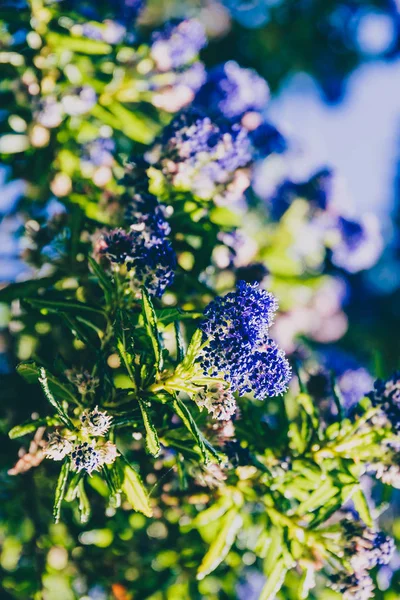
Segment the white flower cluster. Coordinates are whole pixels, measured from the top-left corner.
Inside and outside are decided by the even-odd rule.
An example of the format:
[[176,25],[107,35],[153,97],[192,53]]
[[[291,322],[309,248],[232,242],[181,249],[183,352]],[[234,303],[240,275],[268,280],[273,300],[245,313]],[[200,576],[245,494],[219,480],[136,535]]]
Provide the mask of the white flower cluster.
[[[47,443],[44,449],[44,453],[46,457],[56,461],[63,460],[66,456],[70,456],[72,469],[75,471],[86,471],[89,475],[94,471],[98,471],[104,464],[111,464],[116,460],[118,453],[116,446],[110,441],[103,443],[95,439],[85,440],[77,439],[72,434],[68,437],[60,435],[57,431],[49,434]],[[113,418],[104,411],[100,411],[97,406],[92,410],[85,410],[82,414],[80,419],[81,427],[81,432],[86,436],[102,437],[106,434],[110,427]]]

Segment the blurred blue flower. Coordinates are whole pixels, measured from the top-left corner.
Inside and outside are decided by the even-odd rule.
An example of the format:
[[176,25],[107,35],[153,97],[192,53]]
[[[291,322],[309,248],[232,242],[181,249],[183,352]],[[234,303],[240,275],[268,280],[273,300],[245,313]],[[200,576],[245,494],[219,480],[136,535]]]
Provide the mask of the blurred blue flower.
[[208,74],[207,81],[200,90],[195,99],[195,104],[216,118],[222,116],[232,121],[240,120],[245,113],[254,111],[259,112],[263,111],[269,101],[269,88],[265,80],[258,75],[253,69],[246,69],[241,67],[234,61],[229,61],[211,69]]
[[369,268],[375,264],[382,252],[383,248],[383,240],[378,219],[374,214],[363,215],[358,219],[352,219],[340,216],[337,221],[337,229],[340,236],[339,242],[334,245],[332,249],[332,262],[337,266],[342,268],[351,273],[354,273]]
[[181,67],[189,63],[195,59],[201,49],[206,45],[207,41],[203,25],[195,19],[190,20],[176,21],[172,21],[168,23],[160,30],[153,33],[151,39],[151,55],[157,66],[160,71],[167,71]]

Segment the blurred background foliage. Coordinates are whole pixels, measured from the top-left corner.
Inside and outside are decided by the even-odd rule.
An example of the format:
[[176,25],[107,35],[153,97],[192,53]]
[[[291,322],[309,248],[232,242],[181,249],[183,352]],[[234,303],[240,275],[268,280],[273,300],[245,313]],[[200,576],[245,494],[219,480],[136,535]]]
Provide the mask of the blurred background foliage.
[[[204,23],[210,41],[200,56],[208,68],[228,59],[257,70],[269,83],[272,99],[266,115],[280,128],[296,129],[278,109],[291,98],[300,105],[296,117],[314,105],[301,103],[302,89],[293,91],[297,75],[311,77],[318,102],[335,106],[335,111],[347,110],[349,80],[368,65],[391,66],[399,92],[400,12],[396,0],[368,1],[299,0],[149,1],[135,24],[142,3],[138,0],[33,2],[2,0],[0,12],[0,92],[1,218],[0,277],[2,283],[64,274],[64,290],[80,271],[79,255],[87,248],[78,235],[83,215],[99,227],[117,223],[125,162],[132,153],[140,154],[180,107],[153,97],[176,83],[174,73],[160,75],[149,60],[147,43],[152,30],[172,18],[195,16]],[[51,314],[20,313],[17,306],[10,315],[9,298],[3,296],[0,310],[1,430],[2,434],[0,526],[2,598],[34,599],[41,575],[45,600],[150,598],[154,600],[257,598],[264,582],[254,550],[255,534],[242,534],[221,568],[204,580],[194,583],[195,571],[214,532],[211,525],[197,528],[188,524],[207,502],[207,496],[199,487],[184,505],[170,494],[169,460],[153,464],[140,454],[150,490],[155,485],[161,494],[156,522],[128,510],[104,513],[101,497],[105,495],[100,478],[93,476],[93,516],[88,526],[79,525],[72,511],[66,511],[65,523],[50,526],[55,465],[14,478],[8,474],[20,445],[6,436],[9,427],[40,411],[45,401],[38,389],[28,386],[14,372],[15,362],[39,355],[52,363],[50,338],[70,355],[82,349]],[[210,276],[217,290],[227,290],[250,258],[267,266],[268,287],[279,297],[283,316],[277,321],[275,336],[289,353],[298,354],[314,368],[315,355],[338,375],[343,393],[354,394],[355,381],[367,392],[374,376],[386,376],[399,366],[400,336],[399,201],[398,146],[391,144],[392,170],[372,207],[355,198],[358,211],[379,214],[385,248],[357,272],[335,265],[328,246],[304,247],[311,236],[309,207],[298,199],[278,222],[271,217],[271,191],[262,186],[271,170],[303,182],[329,161],[329,147],[322,158],[309,155],[305,140],[298,140],[280,164],[260,163],[248,203],[255,208],[243,225],[243,216],[221,208],[212,214],[204,266],[182,242],[179,266],[192,274],[191,286],[210,259],[213,269]],[[377,599],[394,600],[400,596],[400,562],[398,556],[378,573]],[[400,543],[399,492],[376,486],[370,493],[389,505],[381,520]],[[226,256],[227,243],[218,245],[218,232],[242,223],[244,259]],[[286,582],[281,598],[298,599],[295,573]],[[339,597],[329,590],[321,588],[307,597],[328,600]],[[73,24],[90,22],[96,32],[83,37]],[[345,130],[333,153],[345,152],[350,133]],[[184,283],[179,276],[168,301],[173,306]],[[360,180],[374,165],[361,165],[349,175]],[[269,217],[267,228],[257,225],[260,205]],[[399,108],[390,128],[399,134]],[[270,402],[271,419],[280,410],[277,402]],[[190,298],[187,308],[201,308]],[[300,247],[293,251],[293,240],[301,240]],[[314,123],[306,116],[311,135]],[[251,239],[257,239],[257,248],[252,250]],[[390,86],[381,93],[393,94]]]

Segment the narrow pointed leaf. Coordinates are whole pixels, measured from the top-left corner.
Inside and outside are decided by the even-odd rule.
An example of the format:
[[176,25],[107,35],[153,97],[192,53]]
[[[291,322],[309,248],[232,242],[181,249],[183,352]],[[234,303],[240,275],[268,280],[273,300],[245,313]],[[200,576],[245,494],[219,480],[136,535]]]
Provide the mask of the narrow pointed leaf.
[[157,321],[165,326],[172,323],[177,321],[197,319],[202,317],[204,315],[198,312],[192,311],[184,311],[179,308],[165,308],[167,309],[156,310]]
[[93,336],[93,332],[83,325],[77,319],[61,311],[60,315],[63,319],[66,325],[70,330],[74,337],[75,337],[87,346],[96,352],[96,345],[99,346],[100,344],[100,338],[97,336]]
[[193,335],[187,350],[185,358],[182,362],[178,367],[179,370],[185,371],[189,370],[196,360],[200,351],[202,344],[202,331],[198,328]]
[[93,257],[89,256],[88,259],[89,264],[93,272],[97,276],[98,282],[104,293],[106,304],[111,304],[114,294],[114,288],[112,283],[102,268]]
[[242,525],[242,518],[238,513],[236,508],[231,508],[221,520],[222,525],[216,537],[210,546],[208,551],[204,557],[197,573],[197,579],[200,580],[215,570],[224,560],[231,548],[236,538],[237,533]]
[[326,479],[319,488],[314,491],[305,502],[301,503],[298,509],[299,514],[305,514],[313,511],[322,506],[332,498],[338,494],[339,490],[337,487],[333,486],[331,479]]
[[124,363],[132,383],[133,388],[137,390],[136,374],[133,360],[134,358],[134,346],[131,331],[131,325],[126,311],[118,310],[117,313],[115,323],[115,332],[117,343],[117,349],[121,359]]
[[180,327],[180,323],[176,320],[174,323],[175,336],[177,352],[177,357],[178,363],[180,363],[184,360],[185,352],[183,339]]
[[160,444],[157,433],[151,418],[148,407],[145,401],[139,400],[139,404],[141,411],[146,433],[145,441],[146,449],[148,453],[155,457],[160,453]]
[[157,317],[150,297],[146,289],[143,286],[142,290],[143,310],[142,312],[146,330],[149,337],[150,337],[153,349],[154,357],[154,366],[157,373],[161,372],[162,366],[162,349],[159,332],[157,326]]
[[24,300],[35,308],[40,309],[45,309],[49,312],[58,313],[62,311],[77,313],[82,312],[88,314],[104,316],[104,312],[100,309],[80,302],[65,300],[64,301],[48,300],[33,298],[27,298]]
[[47,417],[39,419],[33,420],[29,420],[21,424],[14,427],[9,431],[9,435],[10,439],[14,439],[26,435],[35,431],[42,426],[52,426],[60,422],[56,418],[52,417]]
[[[50,372],[46,370],[46,375],[50,392],[58,399],[63,399],[77,403],[75,396],[68,387],[62,383],[54,376]],[[20,363],[17,367],[17,372],[29,383],[37,383],[40,372],[40,367],[33,361]]]
[[49,387],[46,372],[46,371],[43,367],[39,369],[40,373],[38,380],[46,397],[49,402],[56,410],[60,418],[68,428],[72,430],[75,428],[74,425],[69,417],[62,407],[61,403],[57,400],[55,398],[51,392]]
[[275,565],[273,569],[268,578],[267,582],[262,590],[260,595],[259,600],[275,600],[276,596],[280,590],[284,582],[285,577],[287,570],[285,564],[284,559],[280,559]]
[[79,500],[80,519],[83,524],[88,522],[90,518],[91,512],[91,508],[90,504],[84,485],[84,480],[85,479],[81,478],[78,484],[77,491],[77,496]]
[[153,512],[149,503],[149,498],[146,490],[139,475],[128,462],[124,462],[123,467],[123,479],[121,487],[133,509],[143,514],[148,517],[152,516]]
[[374,525],[373,519],[370,510],[367,500],[362,490],[359,487],[356,492],[353,494],[352,499],[356,510],[359,514],[361,518],[367,526],[372,528]]
[[82,472],[77,472],[73,474],[66,491],[64,498],[66,502],[72,502],[76,499],[78,492],[78,485],[80,481],[83,477],[83,472],[81,471]]
[[188,430],[196,441],[202,455],[204,462],[207,463],[209,462],[208,450],[209,450],[208,446],[204,437],[200,430],[199,430],[195,421],[189,410],[185,404],[179,399],[175,397],[173,404],[174,409],[176,413],[181,419],[183,423]]
[[68,478],[70,467],[69,460],[66,460],[63,464],[60,472],[56,487],[54,504],[53,509],[53,515],[55,523],[58,523],[60,518],[61,506],[65,494]]
[[24,298],[36,292],[41,288],[48,289],[57,279],[57,277],[48,277],[26,281],[13,283],[8,285],[0,290],[0,303],[10,303],[12,300]]

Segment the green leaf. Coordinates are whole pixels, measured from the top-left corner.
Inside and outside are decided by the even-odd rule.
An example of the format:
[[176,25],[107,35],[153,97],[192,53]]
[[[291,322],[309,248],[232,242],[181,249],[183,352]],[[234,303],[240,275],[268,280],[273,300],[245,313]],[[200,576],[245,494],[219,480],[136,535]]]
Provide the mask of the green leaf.
[[82,524],[86,523],[89,521],[91,513],[91,508],[90,504],[84,485],[84,479],[82,478],[79,482],[77,488],[77,496],[79,500],[79,504],[80,518]]
[[200,351],[202,346],[202,339],[203,335],[201,330],[197,329],[193,335],[187,350],[186,355],[184,359],[177,368],[180,371],[189,371],[198,357]]
[[146,490],[139,475],[128,462],[124,460],[123,469],[123,478],[121,487],[133,509],[144,514],[145,516],[150,517],[154,514],[149,503],[149,498]]
[[266,554],[264,564],[264,573],[268,578],[271,574],[273,569],[278,560],[282,557],[283,549],[285,542],[282,528],[274,525],[268,527],[269,538],[269,542],[266,550]]
[[58,479],[55,493],[55,497],[53,509],[53,515],[55,523],[58,523],[60,519],[61,505],[64,498],[70,468],[70,464],[68,459],[63,463]]
[[227,207],[219,206],[211,209],[210,214],[210,219],[214,224],[222,226],[225,228],[240,227],[242,219],[241,215],[230,210]]
[[265,585],[262,590],[260,595],[259,600],[274,600],[283,585],[287,570],[284,559],[282,557],[275,565],[272,570]]
[[[77,403],[75,396],[68,387],[61,383],[57,378],[47,371],[46,373],[49,389],[57,399],[70,401]],[[37,383],[40,372],[40,368],[34,361],[28,361],[19,364],[16,368],[18,373],[29,383]]]
[[115,128],[121,130],[129,139],[145,144],[150,144],[160,129],[159,125],[143,113],[137,110],[133,111],[126,108],[121,104],[117,102],[114,102],[107,107],[108,109],[116,119],[115,124],[118,122],[119,126]]
[[112,50],[112,46],[102,41],[85,38],[76,38],[69,35],[64,35],[54,32],[49,32],[46,37],[48,45],[51,46],[54,51],[61,52],[65,50],[69,50],[73,52],[91,55],[104,55],[109,54]]
[[203,313],[196,312],[184,311],[178,308],[168,308],[166,309],[156,310],[157,319],[158,323],[161,323],[165,326],[172,323],[176,321],[189,320],[201,318],[203,317]]
[[340,490],[337,487],[333,486],[331,479],[327,478],[307,499],[299,505],[298,509],[298,513],[304,515],[315,510],[321,506],[325,505],[326,503],[338,494]]
[[184,359],[185,354],[184,345],[183,339],[180,327],[180,323],[176,320],[174,323],[175,336],[177,352],[177,359],[180,364]]
[[118,310],[116,315],[115,326],[115,332],[117,343],[117,349],[123,363],[124,363],[132,383],[133,389],[137,390],[136,376],[134,362],[134,342],[132,334],[132,326],[129,319],[129,315],[123,310]]
[[333,371],[331,374],[331,384],[332,394],[335,404],[337,408],[339,420],[343,421],[344,417],[345,417],[344,402],[341,391],[337,383],[336,378]]
[[142,313],[146,330],[149,337],[150,337],[153,349],[154,357],[154,366],[158,374],[162,369],[162,350],[159,332],[157,326],[157,317],[150,297],[146,289],[143,286],[142,293],[143,308]]
[[87,314],[106,316],[102,310],[90,305],[79,302],[64,300],[66,301],[45,300],[34,298],[27,298],[25,299],[32,307],[39,309],[44,309],[51,313],[67,312],[80,313],[78,312],[89,313]]
[[115,427],[130,426],[128,425],[138,424],[140,419],[139,410],[140,409],[136,409],[114,417],[113,419],[112,426]]
[[373,519],[370,510],[367,500],[362,490],[358,487],[357,491],[353,494],[352,499],[356,510],[359,514],[361,518],[367,526],[372,528],[374,525]]
[[41,279],[19,282],[10,284],[0,290],[0,303],[8,303],[15,299],[22,299],[41,289],[46,289],[52,285],[58,279],[55,277],[46,277]]
[[176,413],[181,419],[183,423],[198,444],[201,454],[206,465],[209,461],[209,453],[219,460],[219,455],[209,442],[205,438],[199,429],[192,415],[187,407],[180,399],[175,396],[173,403],[173,406]]
[[64,497],[65,501],[70,503],[74,501],[78,494],[78,485],[80,481],[83,477],[84,476],[82,471],[80,472],[73,473],[72,477],[67,489]]
[[63,319],[66,325],[70,330],[73,335],[87,346],[96,352],[96,345],[99,346],[100,344],[100,339],[97,334],[96,337],[94,337],[91,330],[88,331],[86,324],[82,324],[78,319],[71,316],[61,311],[60,315]]
[[215,502],[208,508],[199,512],[187,528],[199,528],[207,525],[219,519],[226,514],[228,510],[232,507],[232,500],[230,496],[222,496],[219,500]]
[[146,432],[145,442],[146,450],[148,453],[155,457],[159,455],[160,451],[160,444],[157,433],[151,418],[146,401],[139,400],[139,404]]
[[328,501],[319,509],[315,513],[315,515],[309,525],[310,529],[315,529],[320,525],[328,520],[344,503],[340,494],[336,494],[338,495],[332,497],[332,499]]
[[110,494],[109,498],[111,506],[115,508],[119,507],[121,503],[121,496],[120,491],[121,493],[120,484],[118,487],[115,485],[116,481],[112,474],[112,472],[107,466],[103,466],[102,471],[103,475],[108,487]]
[[242,517],[238,514],[236,506],[229,510],[221,520],[222,525],[216,537],[210,546],[200,565],[196,576],[198,580],[202,580],[206,576],[215,570],[223,561],[229,552],[236,538],[238,532],[242,525]]
[[69,429],[73,430],[75,429],[74,425],[58,400],[56,400],[50,390],[48,383],[46,371],[42,366],[39,370],[39,375],[38,380],[46,397],[49,402],[56,410],[60,418],[63,422]]
[[107,305],[111,305],[114,297],[114,288],[111,281],[104,271],[101,267],[93,257],[89,256],[88,260],[90,267],[97,278],[98,282],[104,293],[105,300]]
[[37,430],[40,426],[51,426],[55,425],[59,423],[57,419],[53,417],[46,417],[41,419],[31,420],[31,419],[21,424],[14,427],[9,431],[9,435],[10,439],[18,438]]

